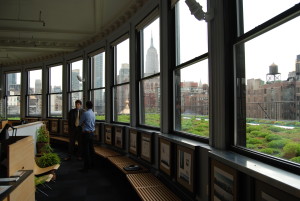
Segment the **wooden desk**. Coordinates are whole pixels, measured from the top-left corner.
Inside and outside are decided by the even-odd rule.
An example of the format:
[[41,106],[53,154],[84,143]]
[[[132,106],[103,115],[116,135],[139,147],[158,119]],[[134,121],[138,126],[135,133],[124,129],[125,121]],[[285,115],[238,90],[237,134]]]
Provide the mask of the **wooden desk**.
[[[24,174],[17,182],[9,184],[5,183],[7,185],[14,185],[8,190],[4,192],[8,194],[2,198],[8,198],[9,201],[35,201],[35,188],[33,171],[34,163],[34,142],[32,136],[20,136],[15,138],[11,138],[7,146],[7,177],[13,176],[17,171],[21,170],[25,170],[28,174]],[[0,185],[6,185],[4,184],[0,183]]]
[[[15,182],[0,182],[0,186],[5,185],[11,185],[11,187],[0,195],[0,200],[5,200],[5,198],[11,198],[8,200],[12,201],[27,200],[33,200],[35,199],[34,194],[26,193],[29,192],[30,192],[30,190],[34,189],[34,186],[33,186],[28,183],[34,182],[33,170],[25,170],[25,173]],[[18,187],[18,191],[14,191],[17,189]],[[22,193],[18,193],[19,190]],[[25,198],[24,196],[25,194]]]

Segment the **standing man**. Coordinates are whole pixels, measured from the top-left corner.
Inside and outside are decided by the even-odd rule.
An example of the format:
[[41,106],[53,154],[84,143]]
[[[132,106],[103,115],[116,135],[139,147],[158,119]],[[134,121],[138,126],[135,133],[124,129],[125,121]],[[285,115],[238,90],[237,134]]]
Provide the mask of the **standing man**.
[[75,103],[75,108],[70,110],[68,116],[69,137],[69,155],[63,160],[69,160],[71,159],[71,155],[74,154],[75,145],[76,139],[78,142],[78,149],[77,154],[78,160],[82,160],[83,149],[82,142],[82,128],[79,123],[81,117],[85,111],[85,110],[82,109],[82,103],[80,100],[76,100]]
[[93,108],[93,104],[91,101],[87,101],[86,103],[86,107],[87,111],[81,116],[79,125],[81,125],[83,129],[82,131],[83,143],[83,151],[84,165],[83,169],[79,170],[82,172],[84,172],[88,171],[89,168],[91,168],[93,162],[92,160],[94,153],[93,138],[95,130],[95,115],[92,109]]

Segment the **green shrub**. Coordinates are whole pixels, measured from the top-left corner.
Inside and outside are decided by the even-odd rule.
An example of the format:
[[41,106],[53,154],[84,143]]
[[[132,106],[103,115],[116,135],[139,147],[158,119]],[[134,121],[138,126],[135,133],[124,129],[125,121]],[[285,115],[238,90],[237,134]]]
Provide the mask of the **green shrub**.
[[269,134],[266,136],[266,140],[270,142],[271,141],[275,140],[279,140],[283,138],[282,137],[278,135],[273,134]]
[[294,143],[289,143],[287,144],[283,147],[283,148],[285,156],[289,158],[293,157],[300,156],[300,144]]
[[50,143],[49,142],[49,131],[47,131],[46,125],[43,124],[37,131],[37,138],[36,142]]
[[262,128],[262,126],[258,125],[247,125],[246,132],[249,133],[253,132],[254,131],[260,131]]
[[264,141],[263,140],[255,138],[249,138],[249,140],[247,140],[247,144],[260,144]]
[[283,128],[278,127],[274,126],[271,126],[267,129],[273,132],[281,132],[286,130]]
[[44,153],[52,153],[53,151],[53,150],[49,143],[45,144],[41,149],[41,152]]
[[292,158],[290,160],[297,163],[300,163],[300,156]]
[[246,147],[250,149],[254,149],[258,148],[258,145],[256,144],[247,144]]
[[59,156],[55,153],[44,153],[39,159],[38,157],[37,164],[38,166],[44,168],[44,167],[48,167],[56,164],[60,164],[61,161],[60,160]]
[[268,143],[268,147],[273,148],[283,148],[288,142],[288,140],[274,140]]
[[280,125],[284,125],[284,122],[282,121],[275,121],[274,124]]
[[254,130],[254,131],[249,132],[252,134],[250,135],[257,136],[263,132],[261,131]]
[[270,155],[274,154],[274,149],[270,148],[267,148],[259,150],[261,152],[266,154],[270,154]]

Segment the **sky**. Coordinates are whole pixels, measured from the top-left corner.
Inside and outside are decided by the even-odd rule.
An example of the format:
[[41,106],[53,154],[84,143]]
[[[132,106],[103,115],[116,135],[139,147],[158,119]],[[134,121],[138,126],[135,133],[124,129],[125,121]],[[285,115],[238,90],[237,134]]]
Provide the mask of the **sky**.
[[35,80],[38,80],[36,79],[42,80],[42,71],[40,68],[39,70],[35,70],[29,71],[30,75],[30,88],[35,88]]
[[[178,4],[178,9],[179,21],[176,23],[179,27],[178,39],[179,38],[177,45],[179,50],[179,64],[186,62],[192,59],[208,52],[207,26],[207,23],[203,20],[199,21],[192,15],[185,1],[181,0]],[[198,63],[192,65],[181,70],[181,82],[187,82],[191,81],[196,82],[200,82],[208,84],[208,60],[205,60]],[[207,10],[207,5],[206,0],[197,0],[202,7],[203,11],[206,12]]]
[[[278,66],[278,70],[281,74],[281,80],[286,80],[288,76],[288,73],[295,70],[295,66],[296,56],[300,54],[300,17],[298,17],[250,41],[245,44],[246,66],[246,79],[256,78],[260,78],[265,81],[266,79],[266,75],[269,71],[269,67],[273,62]],[[244,27],[245,33],[258,25],[277,15],[287,9],[300,2],[299,0],[284,0],[280,1],[268,0],[244,0]],[[254,10],[256,14],[253,14]]]

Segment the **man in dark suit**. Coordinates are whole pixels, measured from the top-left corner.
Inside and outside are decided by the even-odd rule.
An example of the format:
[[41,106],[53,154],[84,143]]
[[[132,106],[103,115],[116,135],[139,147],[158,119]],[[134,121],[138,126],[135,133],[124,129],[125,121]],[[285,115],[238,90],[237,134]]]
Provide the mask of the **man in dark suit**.
[[77,154],[78,160],[82,160],[82,156],[83,152],[82,148],[82,128],[79,124],[80,119],[85,110],[82,109],[82,103],[80,100],[76,100],[75,103],[75,108],[70,110],[68,116],[69,137],[69,155],[63,160],[69,160],[71,159],[71,155],[74,154],[75,145],[76,139],[78,143],[78,150]]

